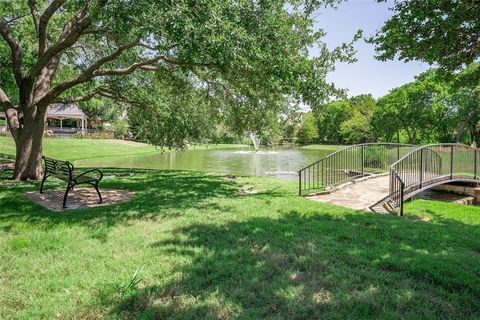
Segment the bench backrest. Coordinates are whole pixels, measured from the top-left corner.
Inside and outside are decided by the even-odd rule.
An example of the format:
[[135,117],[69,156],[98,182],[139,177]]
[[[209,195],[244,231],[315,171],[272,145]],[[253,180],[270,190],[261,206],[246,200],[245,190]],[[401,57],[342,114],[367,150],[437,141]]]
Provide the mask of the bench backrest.
[[62,179],[67,179],[71,180],[72,178],[72,173],[74,169],[74,166],[69,162],[50,158],[43,156],[44,164],[44,170],[45,170],[44,174],[47,174],[55,176]]

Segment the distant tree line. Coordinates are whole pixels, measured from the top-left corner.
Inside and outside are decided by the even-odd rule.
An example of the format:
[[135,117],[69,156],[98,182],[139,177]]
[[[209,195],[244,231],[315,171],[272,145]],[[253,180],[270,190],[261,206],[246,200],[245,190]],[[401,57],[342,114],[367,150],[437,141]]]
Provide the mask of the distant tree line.
[[311,112],[304,115],[302,124],[298,131],[297,137],[300,144],[317,143],[351,144],[377,141],[422,144],[446,142],[456,142],[477,145],[480,141],[480,86],[474,82],[466,81],[471,73],[478,73],[479,64],[474,63],[460,73],[450,74],[446,76],[444,72],[437,69],[431,69],[417,76],[414,81],[393,89],[386,95],[376,100],[369,94],[361,95],[346,99],[331,102],[316,108]]

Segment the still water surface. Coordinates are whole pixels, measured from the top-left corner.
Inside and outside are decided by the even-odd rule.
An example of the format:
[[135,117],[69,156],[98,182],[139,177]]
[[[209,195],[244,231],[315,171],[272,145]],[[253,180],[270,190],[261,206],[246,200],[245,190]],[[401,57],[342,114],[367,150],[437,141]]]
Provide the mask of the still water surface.
[[[243,147],[244,148],[212,149],[195,149],[184,152],[177,151],[169,152],[117,157],[114,162],[116,167],[133,168],[165,169],[174,170],[192,170],[226,174],[264,176],[272,176],[283,179],[289,180],[293,180],[297,178],[297,171],[309,164],[333,152],[332,147],[328,147],[316,150],[286,147],[263,147],[256,153],[253,148]],[[106,167],[111,166],[108,158],[99,158],[86,161],[79,161],[79,165]]]

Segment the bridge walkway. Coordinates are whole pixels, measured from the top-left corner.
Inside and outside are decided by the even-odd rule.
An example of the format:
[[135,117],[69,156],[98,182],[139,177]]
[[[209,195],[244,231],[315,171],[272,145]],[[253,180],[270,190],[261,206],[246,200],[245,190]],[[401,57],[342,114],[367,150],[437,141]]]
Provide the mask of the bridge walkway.
[[362,210],[373,211],[381,213],[387,213],[387,210],[379,203],[389,195],[389,183],[390,177],[387,175],[383,175],[357,182],[355,182],[348,186],[330,193],[319,194],[306,197],[310,199],[319,202],[330,204],[337,205],[357,210]]

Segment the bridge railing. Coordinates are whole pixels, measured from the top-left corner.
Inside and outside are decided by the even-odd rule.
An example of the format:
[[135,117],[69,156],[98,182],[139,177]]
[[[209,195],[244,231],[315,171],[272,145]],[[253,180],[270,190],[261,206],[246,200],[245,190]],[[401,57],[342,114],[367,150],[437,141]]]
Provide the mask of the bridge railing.
[[389,143],[368,143],[349,146],[339,150],[321,159],[298,171],[299,183],[299,194],[301,195],[330,189],[349,181],[373,174],[384,173],[388,173],[391,164],[418,147],[413,145]]
[[442,184],[446,181],[470,181],[474,182],[479,178],[480,160],[480,150],[461,144],[436,144],[421,147],[407,154],[391,165],[390,170],[390,203],[396,208],[400,207],[400,215],[403,215],[403,205],[404,201],[418,193],[434,185]]

